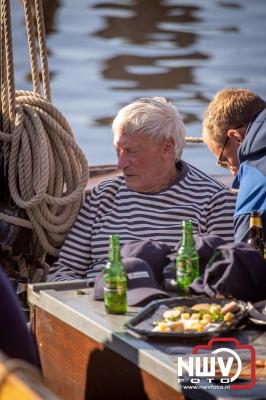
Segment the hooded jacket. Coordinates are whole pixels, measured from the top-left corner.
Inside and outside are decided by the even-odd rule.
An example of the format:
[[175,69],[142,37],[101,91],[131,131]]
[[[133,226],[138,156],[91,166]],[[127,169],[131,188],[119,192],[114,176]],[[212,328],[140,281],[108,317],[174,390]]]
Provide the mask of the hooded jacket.
[[233,183],[233,188],[238,189],[238,193],[234,218],[235,232],[235,237],[236,241],[246,241],[249,228],[249,217],[251,211],[259,211],[261,215],[264,237],[266,240],[266,109],[263,109],[249,125],[247,129],[246,135],[238,150],[238,157],[240,165],[238,173]]

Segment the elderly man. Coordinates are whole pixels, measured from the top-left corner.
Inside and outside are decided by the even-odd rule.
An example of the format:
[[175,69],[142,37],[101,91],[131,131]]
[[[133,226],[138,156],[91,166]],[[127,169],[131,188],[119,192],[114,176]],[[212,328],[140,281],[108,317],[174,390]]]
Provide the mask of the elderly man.
[[235,237],[237,241],[246,241],[249,227],[249,215],[252,210],[259,211],[261,215],[264,235],[266,239],[266,116],[265,101],[252,91],[238,88],[228,88],[218,92],[210,103],[205,113],[203,123],[203,138],[211,151],[218,159],[218,166],[230,169],[231,174],[236,176],[232,186],[238,191],[234,221],[235,225]]
[[181,237],[183,219],[191,219],[193,223],[194,233],[212,233],[222,237],[229,242],[234,240],[233,231],[233,217],[235,198],[226,187],[192,166],[181,160],[181,156],[185,143],[184,134],[185,128],[181,117],[174,106],[161,97],[139,99],[120,110],[113,123],[114,143],[118,158],[118,167],[122,170],[123,175],[101,183],[93,189],[87,198],[61,250],[58,261],[51,267],[49,280],[58,280],[95,277],[103,268],[107,260],[108,252],[108,238],[110,234],[119,234],[123,244],[133,240],[153,239],[164,243],[173,248]]

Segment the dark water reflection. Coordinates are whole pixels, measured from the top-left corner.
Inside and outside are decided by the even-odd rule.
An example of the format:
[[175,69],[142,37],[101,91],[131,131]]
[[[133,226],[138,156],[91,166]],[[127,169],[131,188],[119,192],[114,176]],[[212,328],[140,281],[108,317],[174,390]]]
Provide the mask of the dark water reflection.
[[[266,30],[264,26],[266,17],[266,0],[240,0],[236,1],[194,0],[126,0],[122,1],[78,0],[44,0],[46,25],[48,37],[49,63],[52,81],[53,100],[69,121],[81,146],[92,164],[115,162],[115,155],[111,146],[112,138],[110,128],[110,124],[117,111],[124,105],[141,96],[163,95],[174,103],[183,116],[187,127],[187,134],[191,136],[200,136],[202,115],[209,100],[216,91],[225,86],[242,86],[256,91],[266,99],[266,53],[265,48]],[[30,74],[23,23],[22,6],[18,0],[11,1],[13,10],[14,45],[17,89],[32,89],[29,80]],[[219,173],[214,164],[214,159],[203,145],[190,145],[185,151],[184,158],[208,172]]]

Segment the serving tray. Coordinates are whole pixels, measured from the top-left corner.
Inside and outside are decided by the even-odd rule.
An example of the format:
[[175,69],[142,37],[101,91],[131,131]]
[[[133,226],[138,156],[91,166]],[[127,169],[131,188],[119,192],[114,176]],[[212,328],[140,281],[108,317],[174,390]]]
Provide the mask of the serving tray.
[[254,323],[260,325],[266,325],[266,300],[262,300],[264,301],[257,302],[253,304],[249,303],[247,304],[248,308],[249,319]]
[[209,331],[201,332],[186,332],[182,333],[176,332],[155,332],[151,330],[154,328],[153,322],[162,319],[163,313],[168,309],[178,306],[186,306],[191,307],[196,304],[202,303],[215,304],[219,304],[222,306],[232,301],[232,299],[217,299],[204,297],[182,297],[167,299],[153,301],[145,307],[125,324],[126,328],[142,336],[149,338],[196,338],[217,336],[234,329],[247,314],[247,307],[245,302],[237,300],[233,300],[239,305],[239,310],[234,314],[234,318],[231,324],[229,325],[222,321],[219,326]]

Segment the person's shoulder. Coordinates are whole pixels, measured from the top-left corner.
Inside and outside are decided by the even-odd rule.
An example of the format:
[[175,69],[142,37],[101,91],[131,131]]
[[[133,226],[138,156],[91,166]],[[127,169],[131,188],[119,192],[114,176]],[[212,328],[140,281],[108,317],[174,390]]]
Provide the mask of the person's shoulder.
[[188,168],[188,174],[189,178],[193,180],[196,184],[196,181],[199,185],[203,185],[207,187],[211,190],[218,191],[226,191],[230,192],[230,191],[229,187],[215,177],[210,175],[209,175],[196,167],[190,164],[186,163],[186,164]]
[[186,162],[187,163],[185,163],[188,169],[190,176],[192,176],[200,180],[217,184],[219,184],[219,182],[214,178],[210,175],[202,171],[202,170],[191,164]]
[[91,190],[92,195],[101,195],[105,193],[116,193],[124,184],[124,177],[121,175],[119,175],[107,180],[100,182],[99,184],[92,188],[92,192]]

